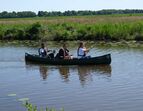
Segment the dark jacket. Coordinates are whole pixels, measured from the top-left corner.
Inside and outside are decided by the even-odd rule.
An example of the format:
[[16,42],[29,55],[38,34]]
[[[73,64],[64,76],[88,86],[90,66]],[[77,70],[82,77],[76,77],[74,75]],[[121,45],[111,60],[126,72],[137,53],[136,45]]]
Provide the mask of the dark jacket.
[[59,51],[58,55],[60,59],[64,59],[64,57],[69,55],[69,51],[70,50],[61,48]]

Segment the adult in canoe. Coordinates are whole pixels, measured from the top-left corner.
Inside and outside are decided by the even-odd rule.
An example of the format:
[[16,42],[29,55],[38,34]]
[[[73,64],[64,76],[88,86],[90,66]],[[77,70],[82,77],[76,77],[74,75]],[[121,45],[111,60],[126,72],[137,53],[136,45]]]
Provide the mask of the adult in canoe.
[[39,56],[42,57],[46,57],[47,55],[47,49],[45,47],[44,43],[41,43],[41,46],[38,50]]
[[71,59],[71,56],[69,54],[69,50],[67,48],[66,44],[64,43],[62,48],[60,49],[58,54],[57,57],[57,58],[62,59]]
[[41,48],[38,49],[39,56],[41,57],[45,57],[54,58],[54,50],[52,53],[48,54],[47,53],[52,51],[53,50],[49,50],[45,47],[44,43],[41,43]]

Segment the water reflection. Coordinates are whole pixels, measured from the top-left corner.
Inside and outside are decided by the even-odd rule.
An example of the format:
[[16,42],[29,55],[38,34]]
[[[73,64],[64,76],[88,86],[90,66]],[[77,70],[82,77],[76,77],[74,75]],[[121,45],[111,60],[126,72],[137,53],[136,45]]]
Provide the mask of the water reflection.
[[58,66],[59,72],[61,76],[64,80],[66,82],[70,81],[69,80],[70,71],[70,67],[68,66]]
[[81,85],[85,85],[87,81],[88,82],[89,81],[93,81],[93,76],[98,76],[111,77],[111,66],[109,65],[103,65],[95,66],[97,65],[93,66],[94,65],[90,66],[78,66],[78,72],[79,78]]
[[39,66],[39,70],[40,74],[44,81],[45,79],[46,81],[48,74],[48,68],[46,66],[40,65]]
[[26,68],[29,69],[34,70],[38,68],[40,75],[44,81],[45,80],[46,80],[49,74],[53,72],[51,71],[56,71],[54,72],[59,73],[62,79],[63,80],[65,80],[62,82],[69,82],[71,78],[76,77],[73,75],[78,75],[79,80],[81,84],[82,85],[83,85],[90,81],[93,81],[93,75],[94,77],[98,77],[100,76],[108,78],[111,77],[111,72],[112,70],[110,65],[103,65],[95,66],[97,65],[81,66],[48,66],[39,64],[37,65],[26,63]]

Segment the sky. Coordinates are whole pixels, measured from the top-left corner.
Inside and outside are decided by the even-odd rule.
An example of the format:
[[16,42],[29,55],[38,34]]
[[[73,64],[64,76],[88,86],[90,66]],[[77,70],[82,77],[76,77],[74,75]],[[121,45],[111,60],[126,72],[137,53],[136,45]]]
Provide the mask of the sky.
[[143,0],[0,0],[0,12],[5,11],[11,12],[14,11],[18,12],[19,11],[31,11],[35,12],[42,11],[59,11],[63,12],[69,10],[93,10],[95,11],[105,9],[143,9]]

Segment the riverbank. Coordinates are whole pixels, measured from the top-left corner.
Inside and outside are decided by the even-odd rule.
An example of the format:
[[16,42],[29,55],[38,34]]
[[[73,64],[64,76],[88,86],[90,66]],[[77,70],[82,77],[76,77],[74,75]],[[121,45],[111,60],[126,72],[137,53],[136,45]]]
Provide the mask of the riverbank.
[[[115,48],[113,47],[118,48],[134,48],[138,49],[139,47],[139,49],[143,48],[143,41],[127,41],[123,40],[121,41],[107,41],[109,42],[103,41],[84,41],[86,44],[87,48],[90,48],[91,46],[94,47],[107,47],[111,48],[109,47]],[[20,47],[21,45],[21,47],[25,46],[28,47],[26,46],[31,47],[39,47],[41,43],[41,41],[27,40],[20,41],[18,40],[11,40],[13,41],[5,40],[7,41],[0,40],[0,46],[16,46]],[[64,41],[44,41],[45,45],[49,47],[52,47],[54,45],[58,47],[58,46],[62,46],[63,42]],[[67,41],[63,43],[67,43],[68,47],[72,47],[75,48],[79,45],[77,44],[81,41]]]
[[51,41],[49,40],[56,41],[60,41],[62,40],[67,41],[82,40],[103,41],[120,41],[124,40],[127,41],[131,40],[142,41],[143,39],[143,20],[142,16],[138,15],[131,15],[133,16],[127,15],[120,15],[116,16],[110,15],[102,15],[98,16],[85,16],[55,17],[31,18],[27,18],[21,19],[23,18],[11,19],[0,19],[0,40],[36,40]]

